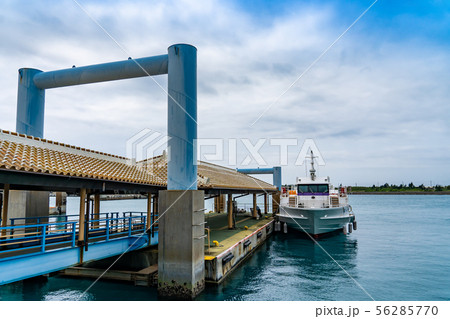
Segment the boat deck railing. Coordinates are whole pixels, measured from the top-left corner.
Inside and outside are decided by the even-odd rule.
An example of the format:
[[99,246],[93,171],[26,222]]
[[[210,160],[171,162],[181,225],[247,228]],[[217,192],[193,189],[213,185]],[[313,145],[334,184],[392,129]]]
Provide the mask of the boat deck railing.
[[281,200],[283,204],[289,207],[296,208],[326,208],[343,207],[348,204],[348,196],[322,196],[319,198],[314,198],[308,199],[304,198],[300,198],[296,195],[289,195],[287,196],[282,196]]
[[[243,209],[249,212],[253,209],[253,203],[238,203],[238,209]],[[259,204],[257,205],[261,210],[264,214],[264,206],[263,202],[262,204],[257,203]],[[268,205],[268,211],[271,212],[272,210],[272,205],[271,201]]]

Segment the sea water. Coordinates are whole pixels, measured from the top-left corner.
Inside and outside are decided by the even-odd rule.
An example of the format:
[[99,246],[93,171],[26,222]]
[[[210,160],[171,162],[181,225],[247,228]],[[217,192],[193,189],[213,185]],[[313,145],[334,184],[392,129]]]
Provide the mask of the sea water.
[[[450,300],[450,196],[428,195],[354,195],[349,198],[358,223],[358,229],[349,235],[341,234],[315,242],[290,229],[287,234],[279,233],[274,234],[219,286],[208,286],[197,300],[361,300]],[[93,280],[51,276],[46,280],[31,280],[0,286],[0,300],[102,300],[106,301],[121,300],[158,300],[156,289],[100,280],[93,285]],[[102,211],[146,211],[146,200],[102,201]],[[77,208],[76,199],[69,198],[68,213],[75,213]]]

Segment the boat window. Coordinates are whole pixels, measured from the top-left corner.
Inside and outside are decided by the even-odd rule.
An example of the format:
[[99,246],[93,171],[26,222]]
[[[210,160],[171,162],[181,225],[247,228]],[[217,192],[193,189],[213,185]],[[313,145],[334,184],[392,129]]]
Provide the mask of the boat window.
[[329,188],[328,184],[306,184],[304,185],[298,185],[298,194],[328,194],[329,190]]

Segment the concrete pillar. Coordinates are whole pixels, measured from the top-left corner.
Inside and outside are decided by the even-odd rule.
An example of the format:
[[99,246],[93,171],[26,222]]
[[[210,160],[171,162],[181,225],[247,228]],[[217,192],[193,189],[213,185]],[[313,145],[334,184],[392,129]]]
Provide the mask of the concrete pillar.
[[205,236],[204,219],[204,191],[192,190],[168,190],[166,191],[160,191],[159,202],[160,211],[159,228],[158,259],[158,292],[162,297],[181,299],[193,299],[204,289],[205,283],[204,240]]
[[[7,226],[8,218],[8,212],[9,192],[9,184],[5,184],[4,186],[3,195],[2,206],[1,223],[1,227],[5,227]],[[2,237],[6,235],[6,230],[2,229],[1,234]]]
[[233,201],[232,194],[228,194],[228,229],[232,229],[234,228],[233,217]]
[[[49,192],[41,191],[19,191],[15,190],[10,192],[9,203],[9,207],[8,212],[9,218],[26,218],[34,217],[49,216]],[[36,219],[32,218],[27,220],[26,224],[36,224]],[[22,223],[24,221],[19,221]],[[43,220],[44,223],[46,220]]]
[[252,217],[256,219],[258,215],[257,214],[257,194],[255,194],[257,193],[253,194],[253,208]]

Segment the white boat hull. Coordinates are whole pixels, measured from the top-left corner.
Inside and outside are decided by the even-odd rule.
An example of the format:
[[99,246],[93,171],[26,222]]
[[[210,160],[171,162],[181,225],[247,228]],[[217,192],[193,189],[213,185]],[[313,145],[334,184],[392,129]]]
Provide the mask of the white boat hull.
[[346,206],[327,208],[299,208],[284,206],[280,206],[280,212],[277,216],[281,223],[287,223],[288,227],[296,229],[310,234],[315,236],[332,232],[337,230],[341,230],[349,224],[353,222],[355,218],[351,211],[350,205],[344,205]]

